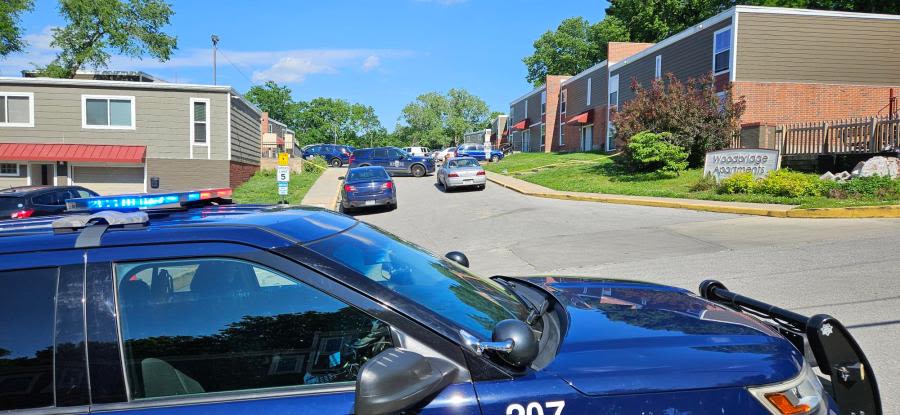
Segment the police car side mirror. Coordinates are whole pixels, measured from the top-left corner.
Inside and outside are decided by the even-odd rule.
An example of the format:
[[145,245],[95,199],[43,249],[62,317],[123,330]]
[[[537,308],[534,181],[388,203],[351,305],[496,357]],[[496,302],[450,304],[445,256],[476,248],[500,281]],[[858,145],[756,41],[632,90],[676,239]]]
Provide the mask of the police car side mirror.
[[465,254],[461,252],[457,251],[452,251],[445,254],[446,258],[451,260],[465,267],[469,268],[469,261]]
[[355,400],[355,415],[378,415],[395,413],[422,406],[455,380],[458,370],[454,365],[441,359],[428,357],[401,348],[388,348],[368,361],[361,367],[357,377]]
[[493,329],[491,342],[482,342],[464,330],[460,330],[461,337],[465,345],[479,355],[487,351],[493,351],[501,360],[514,367],[520,369],[526,368],[536,359],[539,352],[538,342],[530,326],[525,322],[514,319],[507,319],[499,322]]

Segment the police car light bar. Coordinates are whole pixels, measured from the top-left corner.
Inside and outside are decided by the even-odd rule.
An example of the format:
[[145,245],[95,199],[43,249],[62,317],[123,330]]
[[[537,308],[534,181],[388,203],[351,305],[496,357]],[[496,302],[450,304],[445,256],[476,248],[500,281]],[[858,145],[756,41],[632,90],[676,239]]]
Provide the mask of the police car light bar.
[[134,194],[71,199],[66,200],[67,211],[88,211],[111,210],[127,211],[142,210],[157,208],[178,207],[191,203],[215,199],[232,199],[232,189],[228,188],[211,189],[183,192],[159,194]]

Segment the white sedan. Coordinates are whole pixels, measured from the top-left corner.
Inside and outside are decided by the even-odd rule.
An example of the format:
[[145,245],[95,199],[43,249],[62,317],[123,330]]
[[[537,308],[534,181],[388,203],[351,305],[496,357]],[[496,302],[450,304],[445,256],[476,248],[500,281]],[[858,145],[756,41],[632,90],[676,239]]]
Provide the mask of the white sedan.
[[471,157],[459,157],[450,159],[444,163],[436,173],[437,184],[443,186],[446,191],[461,187],[475,187],[480,190],[485,189],[486,175],[484,170],[477,160]]

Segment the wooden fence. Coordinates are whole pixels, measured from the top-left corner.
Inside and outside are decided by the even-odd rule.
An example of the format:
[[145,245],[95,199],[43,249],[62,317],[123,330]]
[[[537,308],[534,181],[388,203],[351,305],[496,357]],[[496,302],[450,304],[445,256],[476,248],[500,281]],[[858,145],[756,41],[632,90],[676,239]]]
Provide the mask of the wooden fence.
[[883,117],[855,118],[829,122],[788,124],[775,127],[776,141],[783,155],[812,154],[856,154],[873,153],[900,148],[900,113],[893,116]]

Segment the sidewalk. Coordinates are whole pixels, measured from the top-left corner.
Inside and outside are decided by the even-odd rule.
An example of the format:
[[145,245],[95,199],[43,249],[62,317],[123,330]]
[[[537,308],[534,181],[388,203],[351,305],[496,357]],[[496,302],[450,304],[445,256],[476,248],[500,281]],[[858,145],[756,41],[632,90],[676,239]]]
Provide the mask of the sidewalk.
[[346,174],[347,169],[343,168],[327,168],[312,186],[306,194],[301,202],[302,205],[321,207],[332,210],[336,210],[342,181],[337,179]]
[[900,218],[900,206],[882,206],[808,209],[798,209],[796,205],[765,204],[738,202],[730,202],[675,198],[618,195],[593,193],[557,191],[516,178],[487,171],[487,180],[525,195],[547,198],[623,204],[685,209],[723,213],[741,214],[787,218]]

